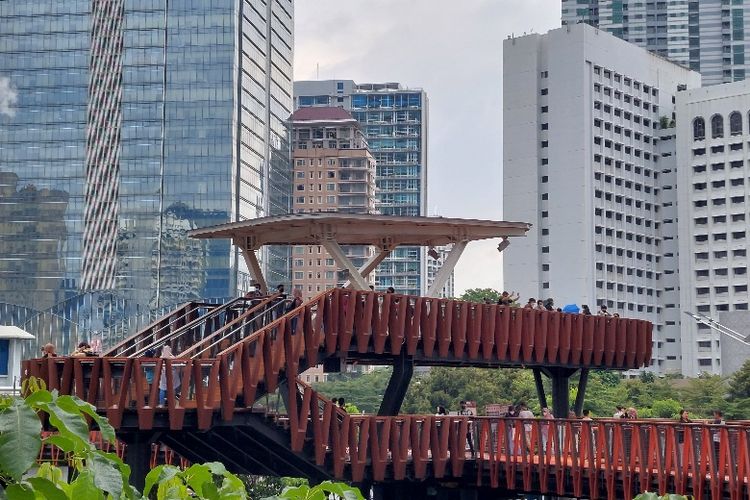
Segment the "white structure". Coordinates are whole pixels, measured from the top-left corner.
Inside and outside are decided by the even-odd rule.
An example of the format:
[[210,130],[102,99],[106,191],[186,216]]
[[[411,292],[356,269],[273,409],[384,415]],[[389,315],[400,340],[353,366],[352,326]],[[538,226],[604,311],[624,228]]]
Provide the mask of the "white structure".
[[[679,237],[681,302],[683,311],[702,314],[717,320],[726,312],[747,311],[749,302],[747,265],[748,241],[748,190],[750,171],[748,166],[750,143],[750,82],[745,81],[681,92],[677,96],[677,148],[680,165],[678,186],[679,202]],[[687,376],[694,376],[702,372],[728,375],[731,369],[721,364],[721,338],[717,332],[686,317],[683,321],[682,336],[682,371]]]
[[15,326],[0,326],[0,394],[12,393],[20,390],[21,370],[23,343],[35,340],[33,335]]
[[702,73],[704,85],[710,85],[743,80],[748,72],[745,53],[750,53],[750,44],[747,40],[746,26],[750,26],[750,7],[747,2],[723,0],[657,1],[609,0],[562,0],[562,24],[584,22],[612,33],[623,39],[652,51],[677,63]]
[[654,369],[665,370],[667,358],[662,351],[666,338],[679,338],[676,324],[668,334],[663,322],[664,300],[664,269],[675,264],[662,259],[665,228],[675,229],[661,223],[663,203],[674,203],[674,189],[663,190],[661,155],[669,156],[659,145],[662,117],[668,126],[673,117],[673,98],[679,86],[700,87],[700,75],[583,23],[565,26],[543,35],[535,34],[504,41],[504,218],[535,223],[526,239],[514,241],[506,251],[504,274],[506,288],[520,291],[523,299],[553,297],[559,306],[570,303],[587,304],[595,312],[601,303],[624,316],[647,319],[655,324]]

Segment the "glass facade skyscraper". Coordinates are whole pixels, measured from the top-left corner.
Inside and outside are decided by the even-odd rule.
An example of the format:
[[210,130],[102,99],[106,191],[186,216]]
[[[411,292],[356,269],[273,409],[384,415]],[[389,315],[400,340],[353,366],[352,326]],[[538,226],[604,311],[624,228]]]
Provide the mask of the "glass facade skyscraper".
[[[129,333],[165,308],[193,299],[230,297],[249,285],[248,269],[228,241],[206,242],[187,238],[187,231],[198,227],[289,212],[291,204],[291,161],[286,119],[292,111],[293,0],[224,0],[172,2],[165,0],[19,0],[0,4],[0,79],[12,105],[0,113],[0,321],[27,327],[42,342],[52,340],[63,353],[68,343],[100,333],[106,342]],[[270,283],[289,282],[290,255],[287,248],[271,248],[261,256]]]
[[[295,107],[322,106],[339,106],[350,111],[360,124],[376,162],[376,208],[381,215],[407,216],[426,216],[427,198],[427,167],[428,103],[427,94],[421,89],[407,89],[396,83],[358,84],[350,80],[328,80],[324,81],[299,81],[294,83]],[[393,285],[398,293],[421,295],[428,289],[427,257],[424,249],[419,247],[398,247],[378,268],[375,274],[376,286],[381,290]]]
[[746,62],[746,54],[750,54],[750,32],[746,31],[746,26],[750,28],[750,3],[746,0],[701,0],[677,1],[591,0],[562,0],[562,24],[584,22],[612,33],[621,38],[658,54],[672,61],[702,73],[704,86],[742,80],[750,75],[750,68]]

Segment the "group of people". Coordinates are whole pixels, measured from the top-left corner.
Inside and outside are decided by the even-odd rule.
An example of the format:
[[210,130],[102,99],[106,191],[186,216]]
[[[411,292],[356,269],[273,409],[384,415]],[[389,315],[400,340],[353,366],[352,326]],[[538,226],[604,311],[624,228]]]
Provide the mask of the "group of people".
[[[553,298],[541,299],[532,298],[528,299],[527,303],[523,307],[524,309],[543,310],[560,312],[578,314],[589,315],[593,314],[589,306],[584,304],[580,308],[575,304],[569,304],[562,307],[556,307],[555,303]],[[498,305],[513,307],[520,307],[519,299],[521,295],[514,291],[511,292],[503,291],[497,301]],[[610,313],[606,304],[601,304],[597,313],[598,316],[612,317],[619,317],[619,313]],[[485,297],[484,304],[493,304],[492,299]]]
[[[84,341],[79,343],[71,354],[71,357],[98,357],[99,354],[97,353],[90,343]],[[41,347],[42,356],[41,357],[45,359],[47,358],[58,357],[55,345],[51,343],[48,343]]]

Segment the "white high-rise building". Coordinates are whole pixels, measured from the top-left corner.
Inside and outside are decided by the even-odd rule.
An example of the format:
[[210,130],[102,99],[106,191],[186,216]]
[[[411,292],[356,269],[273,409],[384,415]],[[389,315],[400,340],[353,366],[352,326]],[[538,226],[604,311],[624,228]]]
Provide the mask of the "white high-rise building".
[[[666,203],[676,203],[675,185],[662,178],[662,169],[671,170],[669,153],[660,146],[660,138],[674,136],[669,129],[674,116],[674,97],[679,87],[700,87],[700,75],[588,25],[580,24],[504,41],[504,219],[533,222],[534,226],[526,238],[513,242],[506,251],[504,272],[506,289],[520,291],[524,303],[529,298],[554,298],[558,306],[572,303],[588,305],[594,313],[602,305],[623,316],[646,319],[655,323],[654,369],[679,371],[679,359],[668,360],[678,349],[666,349],[667,339],[679,339],[679,324],[666,326],[663,319],[665,310],[665,271],[675,272],[675,262],[664,258],[666,238],[676,237],[676,226],[662,221]],[[674,292],[670,304],[678,308]]]
[[[679,212],[680,297],[683,311],[701,314],[722,322],[731,312],[748,310],[750,281],[747,271],[750,169],[750,81],[690,90],[677,94],[677,148],[680,167],[678,176]],[[687,376],[694,376],[702,372],[728,375],[732,368],[721,364],[721,338],[717,332],[686,317],[682,329],[682,372]]]

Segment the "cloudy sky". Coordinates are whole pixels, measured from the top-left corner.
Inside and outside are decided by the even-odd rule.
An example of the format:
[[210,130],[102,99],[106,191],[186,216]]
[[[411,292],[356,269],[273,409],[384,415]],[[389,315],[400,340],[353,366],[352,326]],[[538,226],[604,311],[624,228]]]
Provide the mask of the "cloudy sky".
[[[407,86],[425,88],[430,100],[428,197],[429,213],[446,216],[500,219],[502,215],[502,41],[510,35],[532,32],[542,33],[560,25],[560,0],[296,0],[295,80],[315,79],[318,65],[320,79],[351,79],[357,82],[397,81]],[[471,243],[456,268],[456,293],[475,287],[501,288],[501,260],[496,250],[497,242]]]

